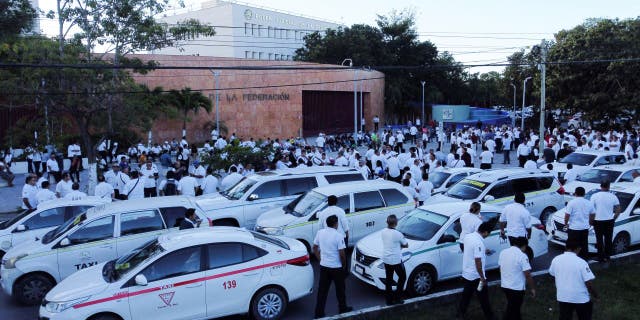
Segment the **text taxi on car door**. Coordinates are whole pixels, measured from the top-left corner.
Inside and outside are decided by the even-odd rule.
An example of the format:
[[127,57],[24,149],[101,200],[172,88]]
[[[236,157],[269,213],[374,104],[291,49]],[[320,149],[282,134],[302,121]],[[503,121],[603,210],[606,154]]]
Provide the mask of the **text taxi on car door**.
[[238,228],[222,227],[208,230],[185,230],[161,236],[120,258],[77,272],[54,287],[46,296],[40,307],[40,319],[54,320],[59,319],[141,320],[206,319],[236,314],[248,313],[255,319],[278,319],[284,314],[288,303],[311,293],[313,288],[313,270],[309,262],[309,257],[303,244],[293,239],[272,237]]
[[[614,224],[613,235],[613,253],[618,254],[627,251],[630,245],[634,245],[640,243],[640,185],[628,182],[622,182],[620,183],[612,184],[609,192],[613,193],[618,199],[620,204],[620,214]],[[554,213],[553,218],[548,221],[546,228],[549,233],[548,237],[550,242],[564,246],[566,242],[568,234],[564,229],[564,217],[566,212],[565,207]],[[588,250],[593,253],[597,252],[595,234],[594,228],[590,226],[588,240],[589,246]],[[585,195],[585,199],[590,199],[593,194],[604,191],[597,189],[589,192]]]
[[308,249],[313,242],[316,233],[321,227],[318,217],[318,213],[327,207],[327,197],[334,194],[338,199],[337,206],[345,210],[349,225],[349,243],[354,244],[363,237],[386,226],[386,218],[393,213],[400,218],[415,207],[415,202],[399,183],[387,181],[362,181],[360,182],[347,182],[316,188],[283,207],[266,212],[259,217],[256,227],[256,231],[272,235],[282,235],[300,240]]
[[90,208],[104,203],[111,202],[111,198],[106,200],[98,197],[87,197],[86,199],[78,200],[57,199],[39,204],[36,210],[31,212],[26,211],[7,221],[0,222],[0,259],[4,256],[5,252],[16,245],[29,240],[39,239],[54,228],[75,217]]
[[38,304],[47,292],[58,282],[79,270],[110,260],[127,253],[144,243],[170,230],[177,230],[187,208],[195,208],[200,219],[206,219],[201,209],[196,206],[193,197],[183,196],[172,196],[149,199],[135,199],[98,206],[91,209],[51,231],[40,240],[21,244],[8,251],[2,260],[0,271],[3,290],[21,303],[29,305]]
[[[460,217],[463,213],[468,212],[469,204],[462,202],[421,206],[399,220],[396,230],[402,232],[408,242],[408,248],[403,250],[403,259],[408,277],[406,289],[411,295],[425,295],[431,290],[437,281],[459,277],[462,272],[462,265],[463,253],[458,242],[461,230]],[[380,232],[376,232],[358,242],[351,258],[351,273],[364,282],[383,290],[387,281],[382,260],[383,252],[383,246]],[[493,269],[498,268],[498,259],[500,251],[509,247],[508,241],[500,238],[499,218],[502,208],[495,206],[482,204],[480,216],[483,220],[495,225],[494,230],[484,241],[487,249],[493,251],[487,256],[486,269]],[[546,254],[548,250],[547,238],[538,219],[532,217],[532,235],[526,252],[530,260],[536,257]],[[393,280],[395,286],[396,276]]]
[[540,219],[543,223],[559,208],[564,207],[563,196],[557,192],[561,188],[557,178],[549,171],[533,170],[517,168],[518,169],[504,169],[492,170],[472,175],[460,181],[443,194],[434,195],[425,201],[424,205],[451,202],[456,202],[461,200],[469,202],[479,202],[503,207],[514,202],[515,192],[524,192],[526,199],[525,206],[530,212],[532,216]]

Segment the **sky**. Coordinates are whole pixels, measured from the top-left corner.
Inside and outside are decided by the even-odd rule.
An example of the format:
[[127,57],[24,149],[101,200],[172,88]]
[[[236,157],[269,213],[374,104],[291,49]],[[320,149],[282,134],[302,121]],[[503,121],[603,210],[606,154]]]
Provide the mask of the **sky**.
[[[440,51],[450,51],[458,61],[469,65],[497,63],[505,62],[507,56],[520,49],[540,43],[542,39],[553,39],[553,34],[562,29],[570,29],[582,23],[589,18],[634,18],[640,16],[640,0],[540,0],[534,1],[508,0],[447,0],[443,1],[425,0],[353,0],[349,1],[339,0],[246,0],[245,4],[277,9],[328,20],[336,21],[348,26],[359,23],[374,25],[378,14],[384,15],[394,10],[412,9],[416,15],[416,28],[422,40],[428,40],[435,44]],[[55,25],[42,20],[41,26],[46,34],[53,35],[57,32]],[[46,11],[54,8],[55,0],[40,0],[41,9]],[[198,9],[202,0],[184,0],[187,9]],[[503,67],[476,67],[471,72],[499,71]]]

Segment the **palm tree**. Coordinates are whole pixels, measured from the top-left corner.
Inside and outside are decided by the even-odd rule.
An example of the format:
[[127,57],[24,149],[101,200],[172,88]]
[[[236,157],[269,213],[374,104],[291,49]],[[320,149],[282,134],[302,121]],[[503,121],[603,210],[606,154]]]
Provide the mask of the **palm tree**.
[[173,106],[179,111],[183,113],[183,136],[186,135],[186,124],[189,119],[187,116],[190,110],[197,114],[200,109],[204,109],[208,114],[212,108],[211,100],[198,91],[193,91],[188,87],[179,90],[170,90],[166,95],[166,104]]

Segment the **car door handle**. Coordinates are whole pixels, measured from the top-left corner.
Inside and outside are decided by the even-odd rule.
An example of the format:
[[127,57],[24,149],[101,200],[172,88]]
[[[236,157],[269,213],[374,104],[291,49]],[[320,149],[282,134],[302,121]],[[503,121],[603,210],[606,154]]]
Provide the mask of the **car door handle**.
[[186,288],[194,288],[201,287],[203,284],[203,282],[198,282],[198,283],[186,286]]

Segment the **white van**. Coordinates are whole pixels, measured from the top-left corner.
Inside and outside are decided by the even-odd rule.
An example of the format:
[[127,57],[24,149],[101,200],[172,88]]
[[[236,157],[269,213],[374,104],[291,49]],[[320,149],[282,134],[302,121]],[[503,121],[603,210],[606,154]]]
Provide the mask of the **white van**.
[[2,288],[7,293],[23,304],[30,305],[38,304],[49,290],[58,282],[79,270],[115,259],[166,232],[177,229],[188,208],[195,208],[200,219],[206,219],[201,209],[197,207],[193,197],[183,196],[164,197],[129,200],[94,207],[50,232],[40,240],[27,242],[15,247],[7,252],[2,260],[0,271]]
[[34,212],[25,211],[11,219],[6,221],[0,222],[0,260],[7,251],[17,244],[30,240],[39,239],[51,230],[69,220],[84,212],[88,209],[98,205],[110,202],[110,198],[106,201],[98,197],[87,197],[86,199],[80,200],[76,200],[58,199],[41,203]]
[[228,190],[212,196],[206,196],[198,197],[198,204],[205,212],[215,226],[229,226],[244,227],[248,229],[253,229],[259,215],[271,209],[284,206],[300,195],[316,187],[350,181],[362,181],[366,178],[357,170],[345,167],[306,167],[260,172],[244,178]]
[[399,218],[414,209],[415,203],[411,196],[406,192],[400,184],[388,181],[376,180],[374,181],[354,182],[344,183],[316,188],[295,200],[286,206],[268,211],[259,217],[256,226],[256,231],[272,235],[282,235],[299,240],[310,248],[316,233],[321,227],[316,214],[327,206],[327,199],[329,195],[335,195],[338,199],[337,206],[345,210],[350,225],[349,243],[354,244],[363,237],[386,226],[386,218],[393,213]]

